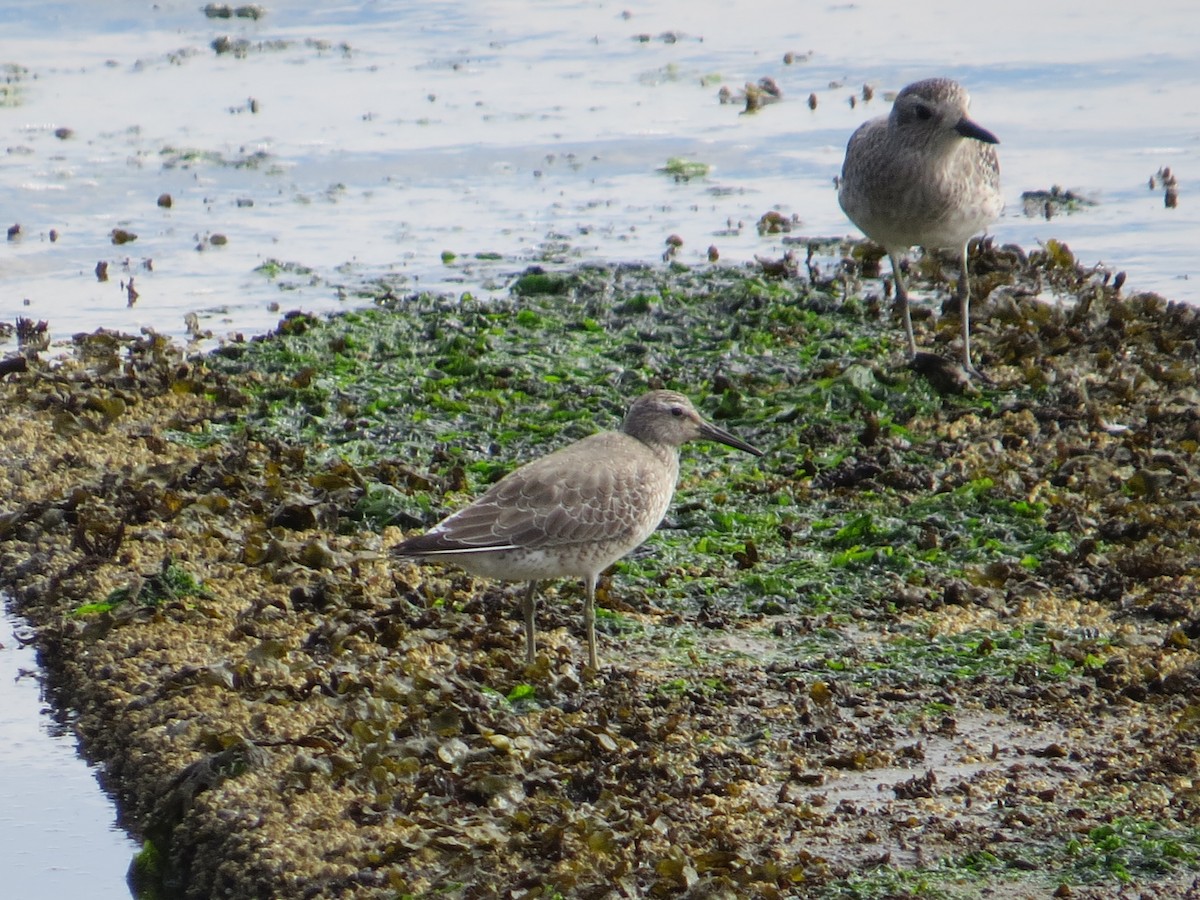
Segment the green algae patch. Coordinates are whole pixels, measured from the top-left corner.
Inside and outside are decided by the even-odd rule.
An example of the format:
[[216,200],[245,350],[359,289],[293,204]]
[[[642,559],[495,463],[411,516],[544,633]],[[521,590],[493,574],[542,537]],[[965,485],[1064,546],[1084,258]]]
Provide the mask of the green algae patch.
[[242,169],[257,169],[265,167],[271,161],[271,155],[263,150],[243,152],[239,155],[227,155],[220,151],[189,147],[166,146],[160,152],[164,169],[182,168],[189,169],[201,166],[209,166]]
[[82,604],[74,610],[73,616],[85,618],[111,612],[124,604],[130,604],[135,607],[150,608],[166,603],[179,601],[193,597],[205,597],[205,592],[193,574],[170,559],[164,558],[160,571],[133,578],[133,584],[113,590],[104,600]]
[[546,295],[561,295],[569,292],[572,284],[571,278],[562,274],[545,272],[540,270],[527,272],[519,277],[511,286],[511,291],[515,296]]
[[[1017,515],[985,490],[946,484],[947,501],[940,505],[920,500],[945,467],[935,437],[911,433],[905,424],[945,404],[909,372],[884,370],[864,353],[881,354],[885,334],[878,324],[835,305],[832,296],[766,280],[751,272],[721,271],[669,275],[655,270],[587,268],[551,277],[539,272],[519,277],[510,302],[418,295],[326,321],[288,319],[275,339],[238,348],[218,365],[228,373],[255,372],[260,380],[244,423],[252,434],[299,438],[315,460],[341,459],[362,466],[397,457],[422,473],[426,486],[375,490],[371,520],[384,523],[388,501],[395,502],[396,520],[426,526],[524,460],[595,431],[617,426],[631,398],[655,386],[674,388],[699,399],[706,413],[769,451],[771,466],[754,465],[716,448],[688,447],[679,501],[650,553],[620,565],[655,603],[688,602],[686,594],[704,593],[709,604],[752,606],[768,594],[784,608],[805,609],[808,584],[819,579],[844,608],[879,596],[881,573],[902,571],[927,582],[950,560],[955,572],[1010,556],[1002,540],[1023,526],[1021,550],[1045,543],[1036,516]],[[831,516],[825,506],[832,491],[868,477],[858,456],[868,430],[872,445],[904,445],[875,491],[862,493],[856,509]],[[817,521],[830,550],[787,579],[788,535]],[[923,558],[908,549],[922,523],[945,512],[944,527],[962,534],[952,548]],[[728,560],[753,545],[758,560],[731,571]],[[713,567],[716,581],[697,580],[692,570],[698,559]],[[764,571],[772,559],[785,566],[783,577],[768,578]],[[441,497],[427,489],[449,479]],[[902,518],[887,519],[885,508],[902,510]],[[780,470],[799,476],[782,482]],[[859,468],[843,474],[849,459]]]
[[1113,821],[1092,829],[1080,837],[1068,842],[1062,852],[1068,863],[1065,874],[1081,884],[1096,884],[1115,880],[1125,884],[1136,883],[1139,879],[1192,871],[1200,867],[1200,828],[1178,828],[1164,823],[1128,817],[1118,817]]
[[670,157],[665,165],[657,170],[677,181],[689,181],[694,178],[705,178],[711,170],[711,166],[702,162],[681,157]]
[[161,900],[165,896],[159,888],[162,883],[164,874],[162,854],[152,842],[146,841],[131,863],[128,875],[128,881],[137,900]]
[[[639,267],[584,267],[557,273],[534,269],[515,279],[511,300],[412,295],[328,320],[286,318],[274,339],[231,348],[213,364],[230,375],[256,374],[244,426],[250,434],[300,441],[312,462],[378,468],[403,459],[403,483],[369,483],[351,518],[358,522],[426,528],[525,460],[619,422],[631,398],[653,387],[675,388],[696,398],[704,412],[767,451],[765,463],[748,462],[717,447],[687,447],[679,494],[664,526],[645,548],[616,565],[622,595],[691,617],[699,605],[726,615],[862,615],[863,610],[933,608],[969,602],[1003,587],[1028,582],[1075,551],[1076,539],[1055,524],[1052,504],[1034,499],[1012,467],[971,466],[963,447],[967,423],[987,416],[1024,426],[1041,399],[1023,388],[988,388],[966,397],[941,397],[911,371],[885,362],[896,333],[888,322],[858,305],[838,303],[838,286],[779,281],[748,269],[671,272]],[[787,641],[767,641],[756,651],[781,660],[793,652]],[[600,629],[617,634],[617,622],[601,620]],[[846,651],[833,639],[823,656]]]
[[16,108],[24,102],[24,92],[30,76],[30,71],[27,67],[14,63],[0,64],[0,108]]
[[1123,886],[1176,877],[1180,885],[1186,884],[1200,861],[1200,830],[1129,817],[1119,817],[1113,821],[1061,842],[1031,842],[999,852],[978,851],[940,860],[935,864],[908,870],[889,865],[851,877],[837,887],[824,890],[818,895],[827,900],[868,900],[898,896],[926,898],[964,898],[995,891],[1023,890],[1031,872],[1038,872],[1047,895],[1075,897],[1073,886],[1086,896],[1098,886],[1107,895]]

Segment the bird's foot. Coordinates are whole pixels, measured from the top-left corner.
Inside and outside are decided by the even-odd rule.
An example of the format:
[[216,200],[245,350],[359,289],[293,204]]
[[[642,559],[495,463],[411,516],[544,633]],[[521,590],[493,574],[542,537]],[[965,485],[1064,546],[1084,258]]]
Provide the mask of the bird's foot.
[[912,355],[908,365],[910,369],[926,379],[938,394],[950,394],[962,395],[972,389],[971,377],[973,370],[969,372],[960,362],[952,360],[934,353],[918,351]]
[[965,360],[962,367],[969,376],[989,386],[996,386],[995,380],[974,366],[970,360]]

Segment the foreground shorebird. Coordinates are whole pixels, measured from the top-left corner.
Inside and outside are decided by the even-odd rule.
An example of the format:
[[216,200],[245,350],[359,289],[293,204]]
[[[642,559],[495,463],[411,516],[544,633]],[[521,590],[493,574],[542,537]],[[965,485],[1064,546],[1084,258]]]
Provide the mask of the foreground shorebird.
[[919,245],[927,249],[954,249],[961,254],[961,273],[957,287],[962,327],[962,360],[967,372],[975,372],[971,361],[967,246],[969,239],[997,218],[1003,205],[994,135],[968,118],[969,94],[958,84],[950,79],[936,78],[911,83],[897,95],[890,115],[867,121],[856,130],[848,142],[839,189],[839,202],[848,217],[867,237],[883,246],[889,255],[907,336],[910,358],[917,355],[906,288],[898,257],[910,247]]
[[661,523],[675,490],[679,471],[679,447],[689,440],[708,439],[760,456],[762,452],[703,419],[685,395],[662,390],[646,393],[632,404],[619,430],[594,434],[516,469],[463,509],[446,518],[428,532],[393,547],[397,556],[452,562],[471,574],[511,581],[530,581],[523,601],[527,661],[535,657],[535,593],[538,580],[571,576],[583,578],[586,591],[584,614],[590,666],[598,668],[594,621],[594,592],[599,573],[645,541]]

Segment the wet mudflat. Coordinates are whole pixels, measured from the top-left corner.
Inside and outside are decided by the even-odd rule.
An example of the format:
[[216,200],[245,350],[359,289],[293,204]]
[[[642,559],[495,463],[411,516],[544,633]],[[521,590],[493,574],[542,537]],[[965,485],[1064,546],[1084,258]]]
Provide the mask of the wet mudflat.
[[[363,286],[363,310],[327,323],[304,314],[285,318],[275,335],[193,358],[160,337],[101,334],[80,341],[72,359],[34,363],[0,381],[6,443],[19,463],[4,473],[0,555],[5,588],[37,630],[48,670],[145,845],[140,877],[182,896],[943,896],[1191,896],[1200,860],[1197,808],[1197,451],[1200,433],[1194,377],[1200,321],[1194,308],[1119,290],[1111,274],[1078,267],[1062,246],[1033,251],[987,246],[973,258],[980,364],[995,382],[944,395],[902,364],[902,339],[876,281],[859,282],[852,269],[591,267],[524,273],[501,301],[405,293],[384,281]],[[659,385],[686,391],[709,416],[768,452],[760,461],[688,447],[678,497],[663,529],[608,577],[599,595],[602,671],[584,669],[578,585],[553,584],[539,615],[539,658],[525,667],[519,603],[505,587],[444,570],[389,563],[386,547],[464,502],[519,461],[618,421],[629,397]],[[923,348],[948,352],[957,323],[927,307],[916,325]],[[926,259],[912,274],[925,295],[949,295],[940,260]],[[870,268],[862,247],[834,245],[821,252]]]

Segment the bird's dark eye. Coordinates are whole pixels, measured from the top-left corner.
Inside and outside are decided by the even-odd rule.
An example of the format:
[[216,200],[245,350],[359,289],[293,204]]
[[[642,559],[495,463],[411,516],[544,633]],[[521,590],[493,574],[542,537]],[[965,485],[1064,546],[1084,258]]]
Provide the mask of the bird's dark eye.
[[929,107],[922,105],[916,107],[916,114],[918,118],[923,121],[927,121],[931,119],[933,115],[932,111]]
[[670,411],[672,415],[677,418],[682,417],[684,414],[683,408],[680,406],[673,406]]

